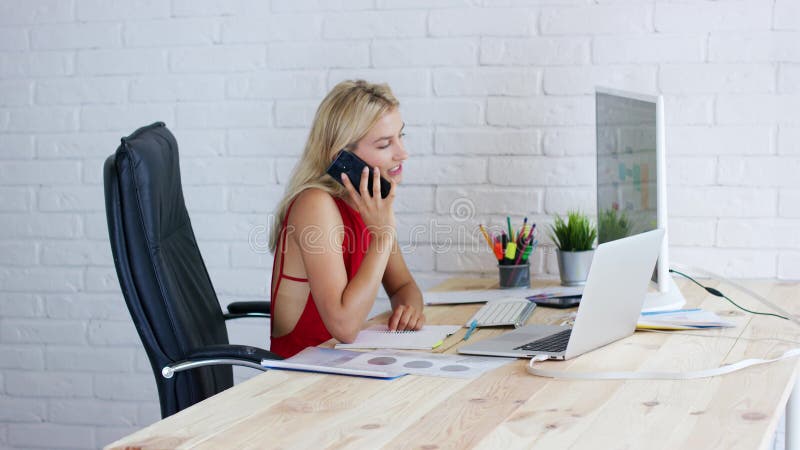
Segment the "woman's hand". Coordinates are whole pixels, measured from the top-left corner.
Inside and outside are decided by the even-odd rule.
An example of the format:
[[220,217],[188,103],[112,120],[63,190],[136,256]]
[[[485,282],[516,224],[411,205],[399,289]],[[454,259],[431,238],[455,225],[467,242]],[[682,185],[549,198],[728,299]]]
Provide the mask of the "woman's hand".
[[356,206],[367,228],[374,238],[381,239],[389,238],[394,239],[396,232],[396,225],[393,207],[393,202],[395,195],[396,183],[390,180],[391,188],[387,197],[382,199],[380,189],[380,170],[375,166],[373,173],[372,196],[369,192],[368,185],[369,170],[365,166],[360,183],[359,192],[356,191],[346,174],[342,174],[342,181],[349,194],[352,201]]
[[422,328],[425,322],[425,317],[421,309],[408,305],[398,305],[393,311],[388,321],[387,325],[390,331],[418,330]]

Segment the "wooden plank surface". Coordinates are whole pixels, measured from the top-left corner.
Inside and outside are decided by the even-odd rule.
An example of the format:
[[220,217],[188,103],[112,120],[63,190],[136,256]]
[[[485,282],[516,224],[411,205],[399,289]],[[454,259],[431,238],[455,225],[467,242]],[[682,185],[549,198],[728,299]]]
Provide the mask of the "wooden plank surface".
[[[663,449],[686,448],[754,449],[767,447],[790,393],[798,364],[797,359],[751,368],[725,376],[699,380],[563,381],[529,376],[525,370],[528,360],[520,360],[472,380],[411,376],[389,381],[273,370],[260,375],[107,446],[107,448],[197,448],[483,448],[570,448],[577,449],[636,448]],[[698,370],[751,358],[775,357],[789,348],[800,346],[800,328],[794,323],[770,317],[749,315],[694,285],[679,283],[690,305],[710,310],[737,324],[736,328],[672,333],[642,332],[566,362],[542,362],[549,369],[583,371],[618,370]],[[796,284],[760,281],[747,285],[794,314],[800,314],[800,287]],[[430,324],[464,324],[481,304],[426,307],[426,315]],[[436,290],[480,289],[496,287],[496,279],[449,279]],[[568,318],[570,311],[538,307],[528,322],[558,324]],[[719,287],[747,308],[763,311],[769,307],[725,284]],[[462,328],[435,351],[456,354],[466,330]],[[469,342],[494,336],[508,329],[477,328]],[[386,315],[373,319],[373,323],[385,322]],[[536,287],[553,283],[536,281]]]

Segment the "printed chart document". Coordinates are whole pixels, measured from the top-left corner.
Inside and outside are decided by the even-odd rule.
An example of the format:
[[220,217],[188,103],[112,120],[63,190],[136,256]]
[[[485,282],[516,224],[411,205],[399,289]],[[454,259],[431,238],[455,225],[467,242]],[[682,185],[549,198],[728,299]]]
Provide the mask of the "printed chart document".
[[735,327],[733,323],[725,321],[713,312],[700,309],[683,309],[674,311],[652,312],[642,313],[637,323],[637,329],[676,330],[685,330],[726,327]]
[[494,300],[510,297],[515,297],[521,299],[527,298],[533,300],[531,297],[543,298],[558,297],[569,297],[582,295],[583,287],[571,287],[554,286],[545,288],[495,289],[454,291],[440,292],[427,292],[423,293],[423,297],[425,305],[441,305],[475,303],[483,303]]
[[347,367],[347,363],[364,354],[360,352],[314,347],[309,347],[294,356],[284,360],[262,360],[261,365],[267,368],[338,374],[388,379],[393,379],[406,375],[406,372],[398,371],[380,365],[364,365],[356,367]]
[[413,375],[460,378],[475,378],[488,371],[502,366],[516,360],[515,358],[486,357],[416,352],[408,352],[393,350],[378,350],[370,352],[363,353],[343,364],[345,367],[362,370],[366,370],[377,367],[390,371],[406,372]]
[[337,343],[334,348],[341,349],[396,349],[419,350],[431,350],[441,344],[447,336],[454,333],[462,327],[458,325],[427,325],[418,331],[390,331],[386,325],[375,325],[359,332],[354,342],[349,344]]

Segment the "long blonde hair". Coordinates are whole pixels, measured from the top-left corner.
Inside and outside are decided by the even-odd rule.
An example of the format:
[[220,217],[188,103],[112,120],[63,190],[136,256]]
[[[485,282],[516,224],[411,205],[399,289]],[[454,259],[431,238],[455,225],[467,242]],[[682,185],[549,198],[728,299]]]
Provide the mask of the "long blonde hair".
[[318,107],[303,154],[294,169],[283,198],[276,208],[270,233],[269,243],[271,251],[275,252],[281,231],[281,227],[289,205],[303,190],[314,187],[324,190],[336,197],[344,198],[347,192],[343,186],[326,174],[326,170],[339,150],[346,148],[352,149],[359,140],[364,137],[382,116],[400,105],[387,84],[374,84],[361,80],[348,80],[339,83],[332,89]]

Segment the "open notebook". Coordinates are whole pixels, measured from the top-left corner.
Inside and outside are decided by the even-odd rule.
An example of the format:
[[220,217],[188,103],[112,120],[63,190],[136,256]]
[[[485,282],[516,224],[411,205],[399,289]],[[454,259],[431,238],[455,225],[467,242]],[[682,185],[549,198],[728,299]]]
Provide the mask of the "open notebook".
[[339,343],[334,346],[338,349],[394,349],[417,350],[430,350],[441,344],[447,336],[454,333],[462,327],[455,325],[427,325],[418,331],[390,331],[386,325],[375,325],[359,332],[354,342],[349,344]]

